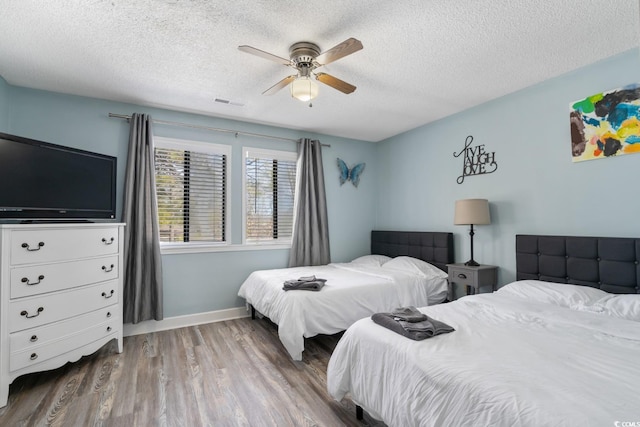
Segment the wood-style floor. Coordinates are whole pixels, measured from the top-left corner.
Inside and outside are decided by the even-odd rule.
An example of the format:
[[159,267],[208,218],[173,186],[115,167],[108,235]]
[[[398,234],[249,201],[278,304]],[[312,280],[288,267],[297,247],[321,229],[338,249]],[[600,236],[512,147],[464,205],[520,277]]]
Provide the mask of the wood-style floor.
[[0,426],[178,426],[182,427],[203,426],[385,426],[366,415],[363,421],[356,420],[355,407],[351,401],[335,402],[326,392],[326,366],[339,336],[320,336],[305,340],[305,349],[302,362],[292,362],[277,337],[277,327],[266,319],[253,320],[246,318],[124,338],[124,352],[117,355],[115,340],[94,354],[55,370],[18,377],[11,386],[8,405],[0,410]]

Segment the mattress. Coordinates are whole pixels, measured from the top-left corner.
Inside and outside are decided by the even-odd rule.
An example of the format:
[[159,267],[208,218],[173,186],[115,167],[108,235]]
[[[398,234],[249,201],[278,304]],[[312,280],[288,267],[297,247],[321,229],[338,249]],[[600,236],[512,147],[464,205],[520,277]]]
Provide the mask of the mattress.
[[[446,272],[429,276],[408,271],[389,270],[379,266],[357,265],[350,263],[335,263],[323,266],[301,267],[257,271],[252,273],[241,286],[238,295],[243,298],[258,311],[269,318],[278,325],[279,338],[293,360],[301,360],[304,347],[304,339],[320,334],[332,334],[343,331],[356,321],[379,311],[390,311],[397,307],[409,305],[420,306],[441,302],[446,298],[447,292]],[[297,290],[285,292],[282,288],[284,281],[312,275],[327,280],[321,291],[317,292]]]
[[563,305],[498,292],[464,297],[452,303],[420,308],[424,313],[454,327],[457,331],[420,341],[413,341],[380,326],[365,318],[352,325],[341,338],[330,360],[327,371],[328,392],[338,401],[347,396],[373,416],[391,426],[439,426],[452,425],[497,426],[613,426],[617,422],[640,422],[640,398],[637,391],[640,383],[640,323],[585,310],[584,305],[571,303]]

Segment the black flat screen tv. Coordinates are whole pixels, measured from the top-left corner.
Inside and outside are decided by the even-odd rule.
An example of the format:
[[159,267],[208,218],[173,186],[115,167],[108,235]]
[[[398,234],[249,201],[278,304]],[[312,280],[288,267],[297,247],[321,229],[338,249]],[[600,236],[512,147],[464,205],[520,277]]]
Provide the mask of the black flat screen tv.
[[116,211],[116,179],[117,161],[115,157],[30,139],[8,134],[0,133],[0,219],[47,220],[74,220],[115,219]]

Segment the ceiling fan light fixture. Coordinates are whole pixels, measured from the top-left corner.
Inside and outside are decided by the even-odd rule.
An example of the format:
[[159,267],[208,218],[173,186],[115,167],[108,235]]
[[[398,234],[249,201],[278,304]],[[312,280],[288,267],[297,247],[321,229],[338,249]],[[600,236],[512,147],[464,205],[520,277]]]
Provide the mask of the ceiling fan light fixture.
[[[322,53],[316,44],[307,41],[294,43],[289,49],[289,60],[247,45],[242,45],[237,48],[244,52],[270,60],[295,69],[297,73],[286,77],[262,93],[264,95],[272,95],[285,87],[290,86],[291,96],[303,102],[308,102],[317,97],[318,93],[318,85],[315,80],[345,94],[350,94],[356,90],[355,86],[328,74],[323,72],[317,73],[313,71],[360,50],[364,47],[361,42],[354,38],[350,38]],[[313,106],[309,102],[309,107]]]
[[307,102],[317,97],[318,93],[318,84],[312,79],[308,76],[299,76],[292,82],[290,86],[291,92],[291,96],[303,102]]

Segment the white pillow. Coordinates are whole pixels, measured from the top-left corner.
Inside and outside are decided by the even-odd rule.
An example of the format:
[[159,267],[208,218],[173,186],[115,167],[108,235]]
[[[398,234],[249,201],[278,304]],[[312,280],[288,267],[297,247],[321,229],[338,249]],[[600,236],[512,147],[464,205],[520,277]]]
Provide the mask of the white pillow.
[[351,261],[351,263],[362,265],[380,266],[392,258],[384,255],[377,255],[368,255],[362,256]]
[[629,320],[638,321],[640,322],[640,294],[614,294],[603,298],[594,304],[594,307],[601,308],[601,312],[611,316]]
[[448,277],[447,273],[425,261],[406,256],[399,256],[388,261],[382,265],[383,268],[407,272],[416,273],[428,278],[440,277],[444,278]]
[[508,295],[523,299],[552,304],[576,309],[593,304],[610,294],[606,292],[592,287],[568,284],[546,282],[535,280],[523,280],[510,283],[500,288],[497,292],[504,295]]

